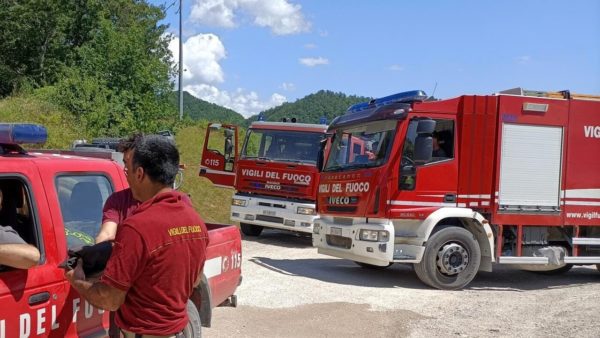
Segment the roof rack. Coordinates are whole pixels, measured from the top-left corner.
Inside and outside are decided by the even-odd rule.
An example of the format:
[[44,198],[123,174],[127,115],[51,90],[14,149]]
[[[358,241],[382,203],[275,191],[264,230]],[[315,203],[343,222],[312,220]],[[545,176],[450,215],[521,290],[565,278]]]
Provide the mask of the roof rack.
[[497,94],[504,94],[524,96],[537,97],[547,98],[562,99],[576,99],[589,100],[600,101],[600,95],[578,94],[571,93],[569,90],[566,90],[555,92],[544,91],[528,90],[519,87],[510,89],[501,91]]

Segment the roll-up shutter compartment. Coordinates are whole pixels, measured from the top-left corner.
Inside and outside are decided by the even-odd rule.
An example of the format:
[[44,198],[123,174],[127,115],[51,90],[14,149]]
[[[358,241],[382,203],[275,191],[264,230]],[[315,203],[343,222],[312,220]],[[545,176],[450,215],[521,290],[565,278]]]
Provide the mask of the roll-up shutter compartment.
[[546,126],[523,125],[504,123],[502,129],[502,138],[500,172],[498,203],[500,211],[550,212],[559,211],[561,166],[563,142],[563,134],[562,127]]

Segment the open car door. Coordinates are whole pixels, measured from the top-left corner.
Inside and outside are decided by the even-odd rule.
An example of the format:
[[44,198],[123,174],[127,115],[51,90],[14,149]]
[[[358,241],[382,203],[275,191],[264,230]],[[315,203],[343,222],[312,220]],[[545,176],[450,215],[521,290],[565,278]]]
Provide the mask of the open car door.
[[236,126],[217,123],[209,123],[206,133],[205,138],[199,175],[207,178],[216,186],[233,188],[235,181],[235,161],[238,156],[238,131]]

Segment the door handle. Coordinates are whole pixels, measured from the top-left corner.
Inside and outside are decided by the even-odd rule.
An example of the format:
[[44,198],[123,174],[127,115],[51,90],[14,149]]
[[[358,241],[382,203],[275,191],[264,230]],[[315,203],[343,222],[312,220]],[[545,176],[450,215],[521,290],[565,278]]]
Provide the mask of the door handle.
[[445,194],[444,197],[444,202],[456,202],[456,194]]
[[46,302],[47,301],[50,299],[50,296],[49,292],[42,292],[30,296],[28,300],[29,305],[35,305]]

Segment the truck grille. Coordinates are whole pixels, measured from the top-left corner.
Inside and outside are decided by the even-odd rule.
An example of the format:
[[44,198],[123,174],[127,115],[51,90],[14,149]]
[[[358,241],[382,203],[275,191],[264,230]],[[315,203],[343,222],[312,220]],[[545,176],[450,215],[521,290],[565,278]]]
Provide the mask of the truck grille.
[[354,206],[327,206],[327,210],[331,212],[335,212],[352,213],[356,211],[358,207]]
[[332,246],[339,247],[346,249],[350,249],[352,244],[352,239],[350,238],[345,237],[336,235],[326,235],[326,240],[327,244]]
[[256,220],[258,220],[275,223],[282,224],[283,224],[283,218],[279,217],[264,215],[257,215],[256,218]]
[[272,203],[264,202],[259,202],[258,204],[261,206],[273,207],[285,209],[287,207],[283,204]]

